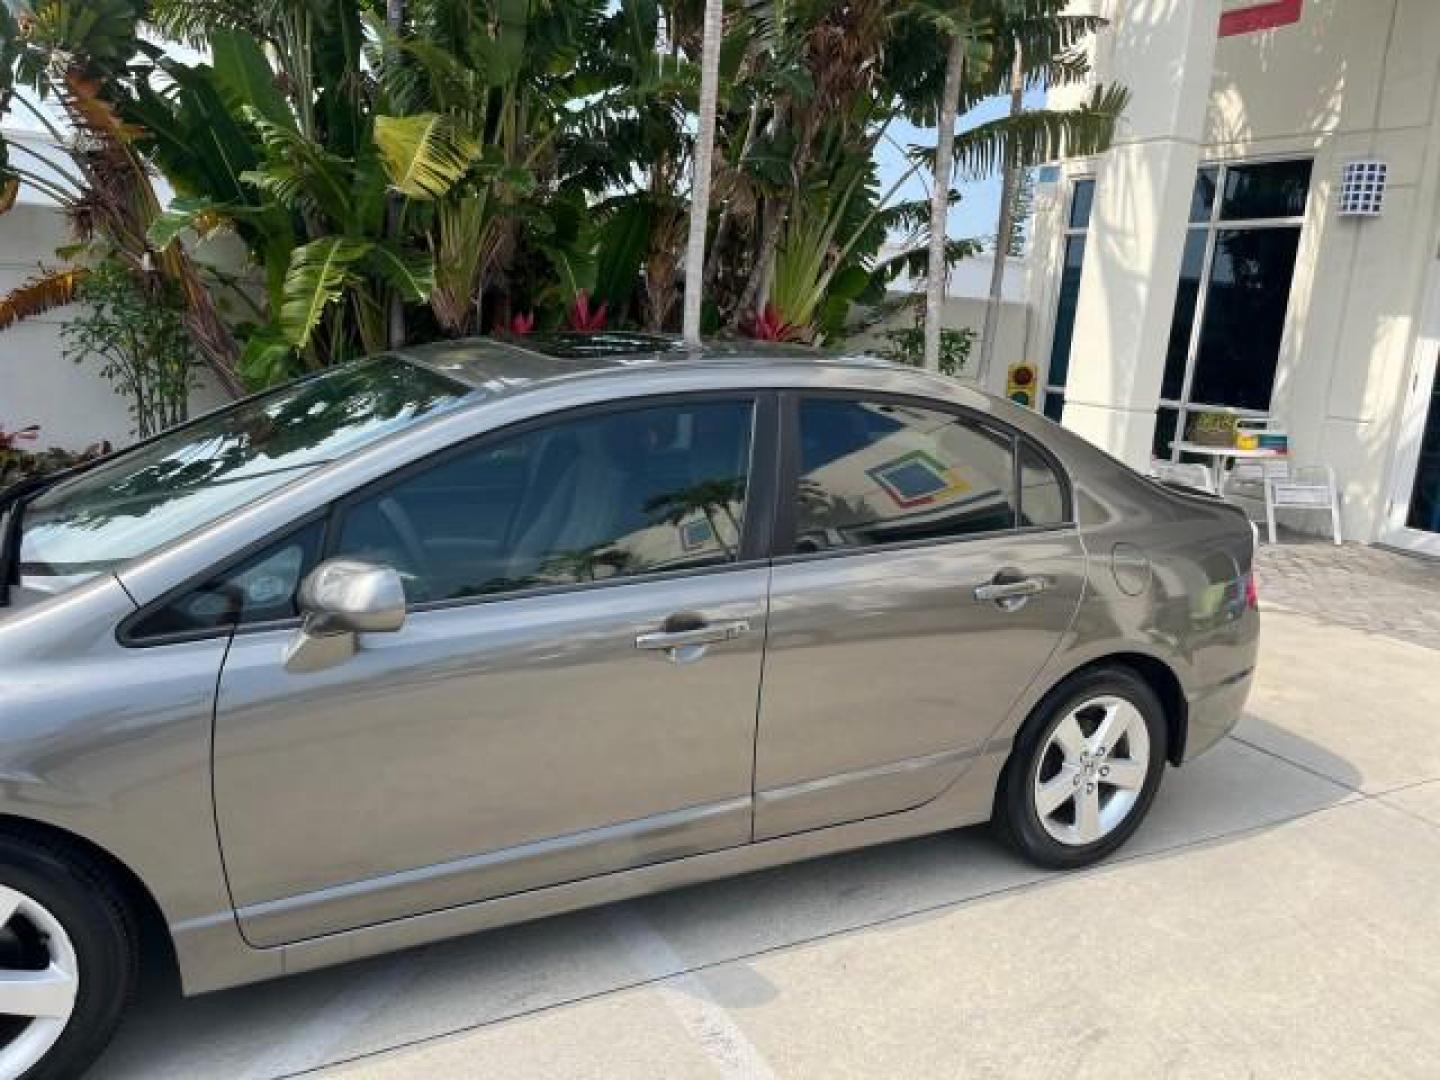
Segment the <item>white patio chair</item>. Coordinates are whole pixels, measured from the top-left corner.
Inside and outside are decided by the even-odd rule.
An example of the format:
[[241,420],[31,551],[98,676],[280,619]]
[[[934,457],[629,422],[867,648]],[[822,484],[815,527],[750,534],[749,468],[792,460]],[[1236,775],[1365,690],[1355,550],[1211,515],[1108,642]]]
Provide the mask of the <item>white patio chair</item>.
[[1218,493],[1214,477],[1209,467],[1199,463],[1180,463],[1156,460],[1152,462],[1151,473],[1157,479],[1187,486],[1213,494]]
[[1315,511],[1325,511],[1330,513],[1333,543],[1340,545],[1342,540],[1338,488],[1334,472],[1329,466],[1294,467],[1287,458],[1238,460],[1234,463],[1227,486],[1227,493],[1246,494],[1246,488],[1259,488],[1258,497],[1263,499],[1269,544],[1277,544],[1276,511],[1280,509]]

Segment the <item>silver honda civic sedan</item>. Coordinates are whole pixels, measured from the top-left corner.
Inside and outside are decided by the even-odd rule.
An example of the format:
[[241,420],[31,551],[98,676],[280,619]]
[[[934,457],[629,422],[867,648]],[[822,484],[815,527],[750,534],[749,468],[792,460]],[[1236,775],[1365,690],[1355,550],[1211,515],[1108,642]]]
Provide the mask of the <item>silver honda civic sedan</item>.
[[1151,482],[1032,412],[915,369],[757,346],[686,351],[670,340],[616,334],[450,343],[366,360],[257,395],[78,471],[4,496],[0,584],[0,1076],[75,1076],[99,1053],[120,1020],[142,960],[173,963],[186,993],[203,992],[702,880],[990,820],[1021,855],[1047,867],[1082,867],[1116,850],[1142,821],[1165,772],[1211,747],[1234,725],[1253,677],[1258,631],[1249,522],[1221,500]]

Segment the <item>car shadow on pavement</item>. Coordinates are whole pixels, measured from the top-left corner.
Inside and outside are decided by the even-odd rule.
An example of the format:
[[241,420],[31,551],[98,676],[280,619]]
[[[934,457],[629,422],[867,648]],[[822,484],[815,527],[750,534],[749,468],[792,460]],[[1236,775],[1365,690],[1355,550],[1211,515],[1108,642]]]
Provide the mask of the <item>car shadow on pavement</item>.
[[[120,1036],[92,1073],[97,1078],[277,1078],[657,981],[684,993],[702,994],[724,1008],[751,1009],[772,1000],[776,989],[744,963],[745,959],[895,922],[938,915],[975,901],[1044,883],[1058,876],[1025,864],[982,826],[856,851],[442,942],[336,968],[186,1000],[162,984],[149,987]],[[1148,820],[1107,867],[1137,859],[1182,856],[1188,848],[1269,829],[1353,798],[1358,773],[1341,758],[1310,744],[1303,759],[1326,767],[1300,766],[1248,740],[1280,732],[1293,743],[1295,736],[1260,716],[1248,715],[1238,732],[1202,758],[1168,774]]]

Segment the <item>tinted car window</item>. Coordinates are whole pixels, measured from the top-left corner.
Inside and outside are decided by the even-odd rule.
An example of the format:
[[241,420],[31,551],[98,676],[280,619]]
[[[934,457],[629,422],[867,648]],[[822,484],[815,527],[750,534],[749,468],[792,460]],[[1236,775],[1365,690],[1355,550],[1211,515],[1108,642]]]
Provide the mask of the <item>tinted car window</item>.
[[500,439],[433,465],[353,504],[340,516],[337,553],[394,566],[401,574],[411,603],[447,600],[736,560],[742,531],[753,419],[752,403],[711,401],[626,410],[575,418]]
[[317,562],[323,530],[321,521],[306,525],[150,612],[130,629],[129,637],[139,640],[207,632],[229,626],[297,617],[296,594],[301,580]]
[[962,536],[1015,527],[1013,440],[1006,434],[946,412],[883,402],[812,398],[801,402],[799,413],[801,455],[797,515],[797,551],[810,551]]
[[25,586],[44,591],[59,591],[215,520],[335,458],[461,402],[473,393],[464,385],[397,359],[380,357],[276,389],[165,434],[54,487],[28,505],[23,518],[20,570]]
[[1022,441],[1019,459],[1020,467],[1020,522],[1022,526],[1043,526],[1056,525],[1066,522],[1065,488],[1058,474],[1037,448]]

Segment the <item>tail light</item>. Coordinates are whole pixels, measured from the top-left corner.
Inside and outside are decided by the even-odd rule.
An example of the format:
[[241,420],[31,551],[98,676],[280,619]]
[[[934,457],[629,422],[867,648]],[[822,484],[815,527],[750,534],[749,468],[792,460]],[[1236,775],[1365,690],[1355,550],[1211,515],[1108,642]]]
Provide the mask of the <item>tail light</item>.
[[1253,570],[1244,575],[1244,591],[1246,608],[1252,610],[1258,610],[1259,605],[1258,596],[1258,589],[1255,575]]

